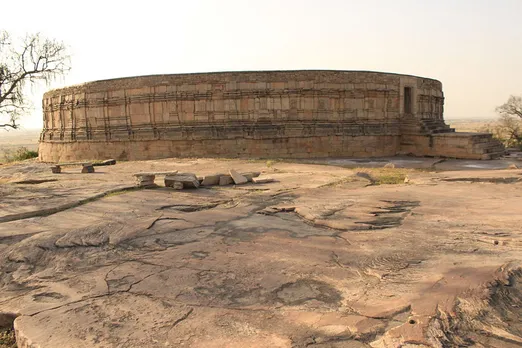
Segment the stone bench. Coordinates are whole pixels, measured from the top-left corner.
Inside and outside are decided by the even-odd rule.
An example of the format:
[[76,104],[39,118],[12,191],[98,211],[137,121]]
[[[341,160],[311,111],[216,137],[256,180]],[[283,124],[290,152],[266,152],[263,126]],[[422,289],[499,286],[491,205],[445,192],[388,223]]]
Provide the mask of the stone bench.
[[177,171],[172,171],[168,172],[142,172],[133,174],[133,175],[136,179],[136,183],[138,187],[142,187],[153,186],[155,185],[155,177],[158,176],[170,176],[175,175],[179,172]]
[[94,166],[101,166],[114,165],[116,164],[116,160],[112,159],[102,161],[93,163],[87,162],[80,162],[58,163],[50,167],[51,171],[56,174],[61,173],[62,167],[71,166],[82,166],[82,173],[95,173]]
[[92,163],[87,163],[83,162],[85,163],[61,163],[53,165],[50,168],[53,174],[57,174],[62,172],[62,167],[69,166],[80,166],[81,164],[82,168],[81,173],[93,173],[95,172],[94,167]]

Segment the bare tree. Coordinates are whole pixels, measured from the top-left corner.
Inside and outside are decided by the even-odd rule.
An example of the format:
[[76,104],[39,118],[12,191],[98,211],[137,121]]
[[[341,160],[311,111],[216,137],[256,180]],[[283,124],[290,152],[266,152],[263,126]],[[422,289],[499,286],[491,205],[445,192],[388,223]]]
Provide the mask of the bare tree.
[[506,103],[496,108],[496,110],[500,115],[500,119],[493,124],[488,125],[482,130],[492,133],[494,137],[503,142],[506,147],[513,147],[522,148],[522,97],[518,96],[510,96]]
[[504,104],[498,107],[497,107],[496,111],[503,115],[513,116],[517,117],[522,118],[522,96],[513,96],[513,95],[509,97],[508,101]]
[[63,76],[69,69],[69,57],[66,46],[62,42],[42,37],[38,34],[29,34],[20,40],[13,39],[8,32],[0,30],[0,128],[19,128],[18,121],[19,117],[30,109],[30,104],[26,99],[24,94],[25,88],[28,84],[32,86],[39,82],[49,83],[59,76]]

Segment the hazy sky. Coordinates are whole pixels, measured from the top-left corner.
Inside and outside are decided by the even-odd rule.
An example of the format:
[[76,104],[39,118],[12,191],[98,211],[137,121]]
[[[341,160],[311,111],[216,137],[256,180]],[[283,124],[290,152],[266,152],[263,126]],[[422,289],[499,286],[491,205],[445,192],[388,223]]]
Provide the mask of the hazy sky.
[[[64,80],[53,83],[54,87],[100,79],[149,74],[241,70],[328,69],[385,71],[432,77],[442,81],[446,99],[445,118],[495,117],[494,108],[505,101],[510,94],[522,95],[522,0],[277,0],[264,0],[104,1],[92,0],[84,2],[53,0],[2,1],[0,28],[18,34],[37,32],[62,40],[70,46],[72,54],[72,70]],[[24,127],[41,127],[41,95],[47,88],[34,90],[36,109],[33,115],[22,120]]]

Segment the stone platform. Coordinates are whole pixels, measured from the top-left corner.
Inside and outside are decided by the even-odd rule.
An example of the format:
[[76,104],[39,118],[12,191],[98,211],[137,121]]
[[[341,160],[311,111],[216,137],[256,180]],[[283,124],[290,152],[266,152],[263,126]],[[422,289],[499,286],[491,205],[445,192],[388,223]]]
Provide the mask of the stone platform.
[[[456,347],[463,346],[517,348],[521,347],[522,235],[520,231],[522,170],[505,168],[520,160],[466,161],[395,157],[351,160],[354,168],[342,168],[343,160],[318,160],[316,164],[244,160],[180,159],[120,162],[116,165],[97,167],[93,174],[74,172],[53,175],[46,164],[29,161],[0,167],[0,216],[12,215],[0,222],[0,327],[14,324],[20,348],[150,347],[233,348],[321,348]],[[167,187],[133,190],[135,172],[195,172],[204,176],[232,167],[242,172],[262,171],[277,180],[263,185],[250,184],[177,191]],[[409,181],[375,185],[359,173],[377,176],[408,175]],[[496,166],[502,170],[483,169],[442,171],[436,169],[461,169],[470,166]],[[391,162],[396,168],[383,167]]]

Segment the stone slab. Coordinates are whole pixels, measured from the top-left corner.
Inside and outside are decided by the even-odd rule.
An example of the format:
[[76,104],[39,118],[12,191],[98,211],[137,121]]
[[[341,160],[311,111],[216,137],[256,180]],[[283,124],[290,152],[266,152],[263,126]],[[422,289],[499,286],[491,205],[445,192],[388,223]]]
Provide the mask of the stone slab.
[[116,160],[114,159],[107,159],[109,160],[105,160],[97,163],[92,164],[95,166],[103,166],[114,165],[116,164]]
[[133,174],[133,176],[137,176],[135,177],[142,176],[152,176],[150,175],[159,176],[164,176],[175,175],[179,172],[177,171],[171,171],[167,172],[142,172]]
[[253,178],[253,183],[260,184],[275,182],[275,179],[271,178]]
[[228,171],[229,172],[235,184],[238,185],[246,184],[248,181],[246,177],[240,174],[236,171],[232,169]]

